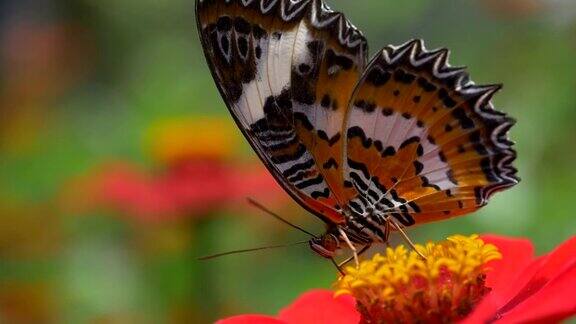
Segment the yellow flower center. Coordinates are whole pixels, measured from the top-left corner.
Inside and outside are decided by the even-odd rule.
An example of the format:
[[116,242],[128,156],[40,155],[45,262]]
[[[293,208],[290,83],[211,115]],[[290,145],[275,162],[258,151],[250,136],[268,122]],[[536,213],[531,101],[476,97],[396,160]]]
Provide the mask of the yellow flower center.
[[345,274],[335,284],[337,295],[350,294],[356,298],[358,309],[362,315],[363,323],[448,323],[458,321],[470,313],[475,305],[491,290],[485,286],[486,263],[492,260],[500,259],[501,255],[494,245],[485,243],[476,235],[466,236],[454,235],[441,242],[416,245],[416,249],[424,255],[426,259],[402,245],[395,248],[387,248],[384,254],[376,254],[369,260],[362,261],[359,267],[349,266],[344,269]]

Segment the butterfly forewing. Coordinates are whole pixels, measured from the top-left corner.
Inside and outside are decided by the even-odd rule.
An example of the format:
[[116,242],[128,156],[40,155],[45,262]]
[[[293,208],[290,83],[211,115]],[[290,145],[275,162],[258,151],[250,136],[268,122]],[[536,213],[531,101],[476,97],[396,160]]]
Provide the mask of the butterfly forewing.
[[[500,86],[477,86],[470,82],[464,69],[448,67],[448,50],[426,51],[421,41],[413,41],[399,47],[387,47],[372,60],[363,75],[350,102],[349,114],[345,126],[347,163],[345,173],[345,186],[354,188],[358,194],[347,204],[356,214],[378,224],[382,219],[368,219],[376,217],[392,216],[405,226],[436,220],[471,212],[484,205],[492,194],[517,183],[516,170],[510,165],[516,156],[507,137],[507,132],[514,122],[511,118],[493,109],[490,99]],[[381,212],[372,217],[371,208]]]
[[366,59],[366,41],[359,31],[349,23],[341,13],[331,11],[321,0],[197,0],[198,26],[206,56],[217,84],[233,116],[255,150],[284,188],[303,206],[328,222],[345,222],[339,207],[354,193],[343,187],[343,141],[342,126],[353,89],[363,70]]

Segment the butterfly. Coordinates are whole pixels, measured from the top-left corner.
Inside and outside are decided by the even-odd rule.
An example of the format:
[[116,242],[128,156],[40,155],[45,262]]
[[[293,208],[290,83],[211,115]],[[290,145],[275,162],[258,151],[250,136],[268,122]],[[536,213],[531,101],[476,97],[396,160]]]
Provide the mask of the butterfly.
[[333,258],[336,251],[346,245],[352,249],[355,257],[373,243],[388,241],[391,230],[403,231],[406,227],[470,213],[485,205],[492,194],[519,183],[513,163],[516,156],[507,132],[515,123],[514,119],[494,109],[491,99],[501,85],[474,85],[464,68],[449,66],[447,49],[427,50],[421,40],[413,40],[399,46],[386,46],[369,61],[367,41],[361,32],[340,13],[332,10],[322,0],[196,0],[197,26],[206,58],[217,87],[242,133],[276,180],[296,202],[326,223],[326,233],[310,240],[310,247],[323,257]]

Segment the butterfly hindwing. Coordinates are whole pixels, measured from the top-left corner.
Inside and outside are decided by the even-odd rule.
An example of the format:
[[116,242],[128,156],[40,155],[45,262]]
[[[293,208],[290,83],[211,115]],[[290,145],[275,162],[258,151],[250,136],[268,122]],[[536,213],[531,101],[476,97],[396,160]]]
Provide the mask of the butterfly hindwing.
[[367,216],[372,208],[394,217],[405,226],[436,220],[471,212],[484,205],[493,193],[518,183],[512,163],[515,157],[515,152],[507,138],[507,132],[514,122],[511,118],[493,109],[490,99],[500,86],[477,86],[471,82],[463,68],[452,68],[447,64],[448,50],[425,51],[421,41],[413,41],[399,47],[386,47],[369,64],[358,85],[350,102],[349,114],[345,123],[347,164],[345,172],[345,185],[358,191],[356,197],[349,201],[348,206],[358,214]]
[[344,192],[342,185],[342,159],[343,141],[342,126],[349,99],[366,61],[366,41],[359,31],[347,21],[341,13],[331,11],[321,0],[197,0],[197,12],[198,27],[205,53],[217,85],[233,116],[255,150],[282,186],[302,205],[310,211],[330,222],[343,222],[344,218],[339,211]]

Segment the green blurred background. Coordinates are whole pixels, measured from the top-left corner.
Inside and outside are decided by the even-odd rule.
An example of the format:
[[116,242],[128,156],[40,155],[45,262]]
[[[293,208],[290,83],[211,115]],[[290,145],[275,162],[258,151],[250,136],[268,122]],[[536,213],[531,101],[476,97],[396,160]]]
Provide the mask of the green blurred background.
[[[229,257],[203,262],[196,261],[198,256],[240,248],[287,243],[305,239],[303,235],[248,207],[243,197],[251,196],[294,222],[319,233],[323,225],[292,202],[271,179],[236,130],[207,69],[196,32],[192,0],[13,0],[0,3],[0,322],[121,322],[205,323],[229,315],[250,312],[273,314],[304,291],[316,287],[330,287],[337,273],[330,263],[316,256],[304,246]],[[547,251],[576,232],[574,210],[576,150],[576,3],[572,0],[416,0],[401,2],[390,0],[330,0],[332,8],[343,11],[368,36],[372,53],[387,44],[398,44],[412,38],[424,38],[429,48],[446,47],[452,49],[452,64],[468,66],[476,83],[504,82],[504,90],[494,99],[497,106],[519,119],[511,134],[517,145],[521,185],[496,196],[486,208],[474,215],[412,229],[411,234],[416,241],[441,238],[454,233],[493,233],[531,238],[540,254]]]

